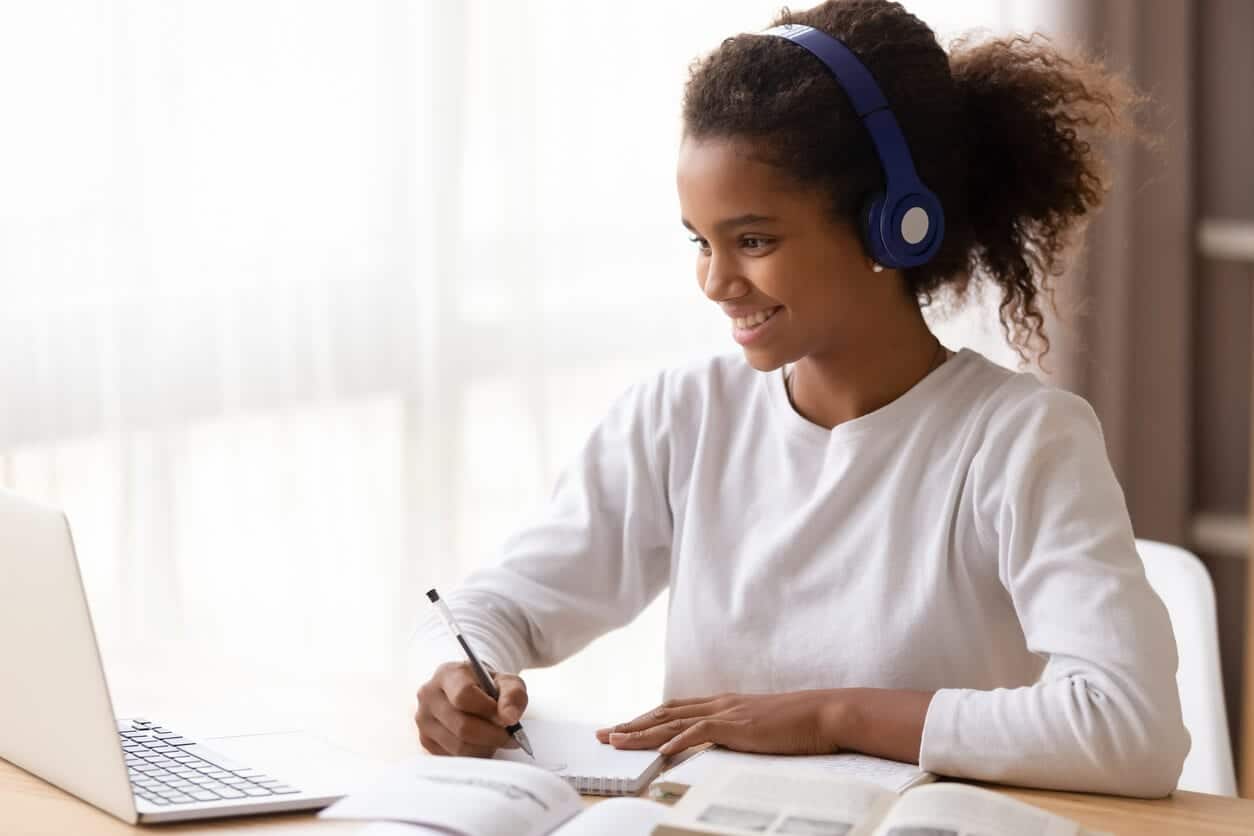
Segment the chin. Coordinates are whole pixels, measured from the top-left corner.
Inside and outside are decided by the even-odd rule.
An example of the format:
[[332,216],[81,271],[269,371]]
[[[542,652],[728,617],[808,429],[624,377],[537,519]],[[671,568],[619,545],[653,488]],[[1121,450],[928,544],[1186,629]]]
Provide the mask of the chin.
[[747,363],[756,370],[762,372],[771,372],[780,368],[787,362],[785,358],[774,352],[765,351],[754,349],[745,349],[744,353]]

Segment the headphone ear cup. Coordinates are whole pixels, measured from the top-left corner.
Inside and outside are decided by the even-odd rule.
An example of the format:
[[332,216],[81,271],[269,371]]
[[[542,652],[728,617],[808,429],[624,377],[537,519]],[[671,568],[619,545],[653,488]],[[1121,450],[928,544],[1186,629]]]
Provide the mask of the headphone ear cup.
[[886,267],[895,266],[890,263],[891,259],[880,234],[881,224],[881,218],[884,206],[884,194],[879,191],[871,194],[864,200],[860,214],[860,230],[865,250],[868,256],[878,263]]

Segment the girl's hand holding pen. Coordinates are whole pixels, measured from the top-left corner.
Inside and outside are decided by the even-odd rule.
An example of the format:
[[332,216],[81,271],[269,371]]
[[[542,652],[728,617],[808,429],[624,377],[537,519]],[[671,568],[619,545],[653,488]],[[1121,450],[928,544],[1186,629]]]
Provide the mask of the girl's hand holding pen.
[[528,704],[526,685],[520,677],[510,674],[492,673],[500,695],[495,701],[480,687],[469,662],[447,662],[438,667],[430,680],[417,690],[418,707],[415,717],[421,745],[432,755],[491,757],[498,748],[518,748],[518,744],[505,728],[519,721]]

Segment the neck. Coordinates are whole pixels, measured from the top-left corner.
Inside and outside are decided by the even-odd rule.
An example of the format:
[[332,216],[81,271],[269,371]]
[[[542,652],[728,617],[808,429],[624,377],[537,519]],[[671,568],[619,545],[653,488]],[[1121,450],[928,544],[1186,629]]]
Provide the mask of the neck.
[[860,341],[837,352],[808,355],[795,363],[790,378],[790,395],[795,410],[811,422],[828,429],[870,413],[897,399],[927,376],[944,361],[947,355],[940,343],[928,329],[920,313],[916,326],[895,333],[887,332],[874,341]]

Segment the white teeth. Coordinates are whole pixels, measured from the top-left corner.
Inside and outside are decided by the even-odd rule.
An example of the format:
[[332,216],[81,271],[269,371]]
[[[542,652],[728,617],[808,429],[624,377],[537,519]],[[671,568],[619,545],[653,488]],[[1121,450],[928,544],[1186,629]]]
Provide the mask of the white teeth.
[[771,311],[760,311],[746,317],[734,318],[733,323],[737,328],[746,329],[754,327],[769,319],[777,309],[771,309]]

